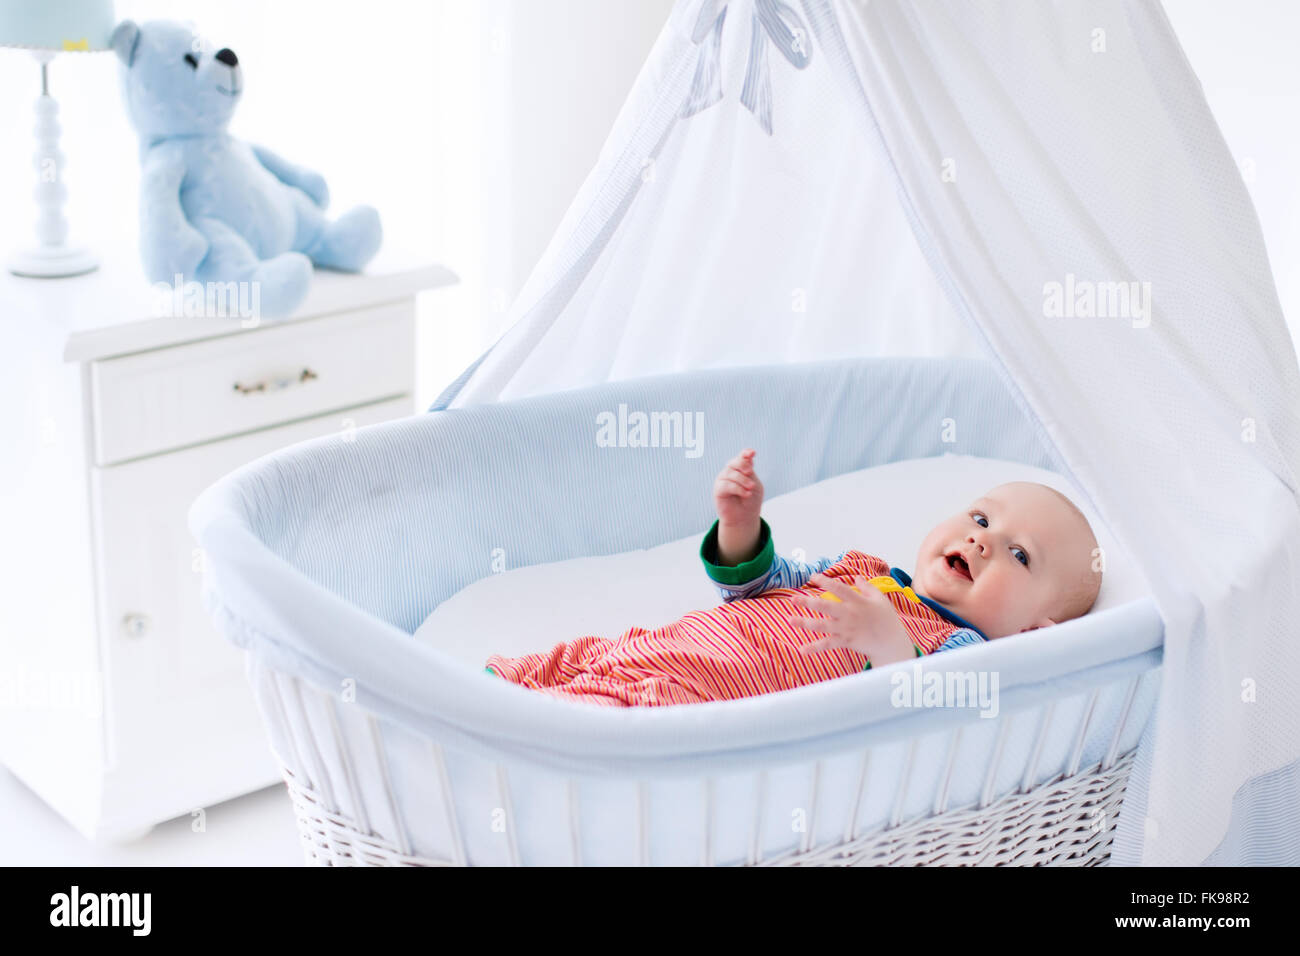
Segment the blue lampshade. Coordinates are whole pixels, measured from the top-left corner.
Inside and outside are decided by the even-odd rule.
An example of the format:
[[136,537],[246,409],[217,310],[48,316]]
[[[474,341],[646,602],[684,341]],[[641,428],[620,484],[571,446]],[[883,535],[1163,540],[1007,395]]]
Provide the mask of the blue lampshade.
[[113,0],[0,0],[0,46],[60,51],[77,50],[105,50],[109,48],[109,39],[116,23]]

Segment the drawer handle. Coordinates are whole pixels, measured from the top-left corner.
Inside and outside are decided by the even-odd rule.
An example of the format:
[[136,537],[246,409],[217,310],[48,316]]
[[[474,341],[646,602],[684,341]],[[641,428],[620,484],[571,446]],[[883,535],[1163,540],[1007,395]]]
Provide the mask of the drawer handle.
[[318,374],[309,368],[304,368],[297,376],[289,376],[264,380],[254,383],[247,384],[239,382],[234,383],[233,389],[244,395],[282,390],[293,386],[302,384],[318,378]]
[[124,615],[122,622],[122,630],[125,636],[133,638],[140,638],[147,634],[151,625],[151,620],[147,614],[137,612]]

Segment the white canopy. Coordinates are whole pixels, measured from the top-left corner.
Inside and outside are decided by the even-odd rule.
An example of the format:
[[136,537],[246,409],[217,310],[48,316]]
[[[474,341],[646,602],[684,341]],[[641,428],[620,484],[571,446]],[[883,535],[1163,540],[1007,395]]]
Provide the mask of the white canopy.
[[1144,740],[1122,814],[1114,859],[1131,863],[1251,862],[1263,840],[1300,850],[1300,824],[1285,798],[1300,782],[1300,502],[1300,371],[1280,310],[1255,214],[1236,166],[1158,2],[1114,0],[1021,4],[824,0],[681,0],[648,60],[598,161],[517,302],[508,334],[440,398],[439,406],[490,401],[675,370],[863,355],[987,355],[1042,431],[1039,436],[1144,568],[1167,626],[1158,718]]

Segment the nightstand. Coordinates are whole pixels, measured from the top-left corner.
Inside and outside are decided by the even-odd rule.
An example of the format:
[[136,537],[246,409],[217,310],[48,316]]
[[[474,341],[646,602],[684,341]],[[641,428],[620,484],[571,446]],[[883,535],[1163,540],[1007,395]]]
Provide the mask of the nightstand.
[[10,430],[0,457],[0,582],[0,761],[90,838],[120,839],[280,780],[243,673],[242,653],[217,634],[200,599],[202,556],[186,527],[186,512],[198,493],[226,472],[287,445],[331,433],[347,441],[351,430],[415,412],[416,294],[456,281],[442,266],[381,256],[363,276],[317,272],[308,301],[290,319],[251,323],[232,318],[159,317],[161,298],[129,264],[70,279],[47,280],[0,276],[0,316],[6,343],[0,366]]

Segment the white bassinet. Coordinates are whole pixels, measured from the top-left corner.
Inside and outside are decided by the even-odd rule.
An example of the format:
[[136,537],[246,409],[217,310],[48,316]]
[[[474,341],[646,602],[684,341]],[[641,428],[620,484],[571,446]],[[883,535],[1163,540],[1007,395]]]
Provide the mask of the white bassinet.
[[[291,449],[226,477],[196,502],[191,526],[207,553],[206,580],[222,628],[241,645],[314,860],[362,863],[1102,862],[1143,863],[1300,862],[1300,639],[1300,376],[1255,216],[1239,172],[1157,0],[924,3],[899,0],[679,0],[591,172],[514,305],[506,335],[442,394],[429,415]],[[709,525],[711,479],[742,446],[758,448],[770,495],[875,465],[951,452],[1024,463],[1059,473],[1142,570],[1151,594],[1036,634],[924,659],[921,672],[998,675],[1000,713],[892,705],[892,668],[760,699],[614,712],[553,699],[498,681],[410,636],[437,605],[494,570],[646,548],[700,533]],[[624,411],[705,423],[698,458],[677,443],[600,442],[597,419]],[[483,655],[506,644],[484,632]]]
[[[989,719],[971,707],[896,707],[890,698],[890,669],[762,698],[686,707],[620,711],[555,700],[511,685],[409,637],[436,605],[507,560],[510,567],[656,545],[708,527],[711,481],[726,450],[747,441],[765,449],[764,480],[771,496],[842,472],[951,451],[1045,466],[1046,460],[993,371],[980,360],[869,360],[691,373],[439,413],[359,431],[352,442],[328,437],[258,461],[214,485],[195,505],[191,522],[206,553],[211,595],[225,633],[248,650],[250,675],[296,807],[309,857],[325,863],[666,864],[789,862],[1098,863],[1106,859],[1133,750],[1151,711],[1160,656],[1161,620],[1150,599],[1129,602],[1041,633],[926,659],[923,672],[998,674],[998,716]],[[676,447],[613,455],[591,441],[595,416],[621,402],[633,407],[679,406],[701,410],[709,424],[708,453],[692,461]],[[961,440],[944,444],[928,410],[960,397],[967,411]],[[854,409],[897,410],[865,420]],[[484,657],[496,647],[489,631],[481,635]],[[770,413],[798,403],[799,417]]]

